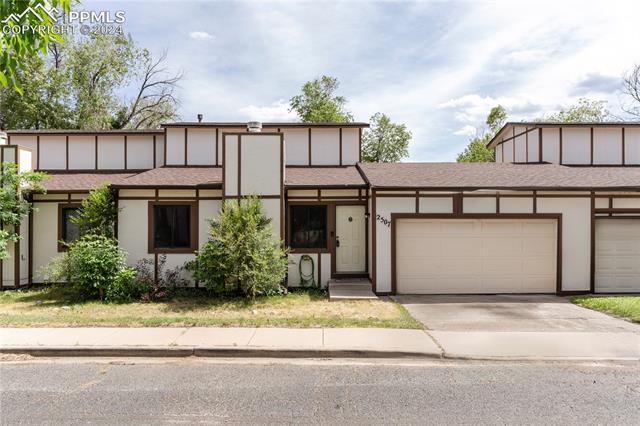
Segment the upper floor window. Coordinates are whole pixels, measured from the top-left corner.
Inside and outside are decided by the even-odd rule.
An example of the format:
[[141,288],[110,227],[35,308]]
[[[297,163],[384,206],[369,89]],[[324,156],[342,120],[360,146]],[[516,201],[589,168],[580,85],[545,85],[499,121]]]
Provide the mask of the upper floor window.
[[194,251],[197,245],[196,229],[197,227],[196,202],[151,202],[149,209],[149,252],[182,252],[186,253]]

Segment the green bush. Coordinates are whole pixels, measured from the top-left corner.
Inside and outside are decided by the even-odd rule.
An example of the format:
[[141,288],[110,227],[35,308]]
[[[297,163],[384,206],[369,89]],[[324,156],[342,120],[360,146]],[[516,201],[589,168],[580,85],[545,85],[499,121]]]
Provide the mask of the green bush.
[[75,215],[70,220],[78,226],[81,236],[92,234],[102,235],[108,237],[113,237],[119,209],[116,206],[115,199],[111,191],[109,182],[105,182],[102,186],[91,191],[86,199],[83,200],[81,207]]
[[287,270],[287,252],[282,247],[282,243],[274,238],[270,225],[271,221],[263,212],[261,201],[255,195],[241,200],[225,202],[218,218],[209,221],[210,225],[209,241],[198,252],[195,260],[187,264],[187,269],[191,271],[194,278],[211,291],[218,294],[238,294],[253,298],[259,295],[279,294],[285,290],[282,286]]
[[141,299],[142,294],[146,292],[146,287],[141,285],[136,279],[136,270],[132,268],[125,268],[118,272],[106,289],[105,296],[105,301],[122,302],[129,302]]
[[98,299],[110,301],[128,301],[139,297],[146,290],[135,281],[136,271],[125,264],[126,252],[119,248],[116,240],[100,235],[87,234],[69,245],[68,250],[63,256],[55,259],[48,266],[45,272],[48,281],[60,282],[64,281],[73,288],[80,299]]

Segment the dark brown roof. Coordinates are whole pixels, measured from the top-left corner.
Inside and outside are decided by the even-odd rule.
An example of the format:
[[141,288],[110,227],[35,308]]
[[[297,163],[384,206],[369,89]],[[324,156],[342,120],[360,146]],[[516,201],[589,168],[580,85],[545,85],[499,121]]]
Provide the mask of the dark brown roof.
[[366,185],[359,172],[355,166],[345,166],[343,167],[287,167],[285,174],[285,186],[302,188],[307,187],[311,187],[315,188],[322,187],[365,187]]
[[359,165],[372,187],[385,188],[464,189],[569,189],[580,190],[603,189],[640,189],[640,167],[575,167],[552,164],[469,163],[393,163],[379,164],[361,163]]
[[151,188],[164,187],[185,188],[189,187],[218,188],[222,186],[222,167],[162,167],[143,172],[126,179],[114,186],[122,188]]
[[107,181],[113,184],[117,184],[123,181],[134,174],[130,173],[100,173],[93,172],[89,173],[49,173],[43,184],[48,191],[88,191],[98,187]]

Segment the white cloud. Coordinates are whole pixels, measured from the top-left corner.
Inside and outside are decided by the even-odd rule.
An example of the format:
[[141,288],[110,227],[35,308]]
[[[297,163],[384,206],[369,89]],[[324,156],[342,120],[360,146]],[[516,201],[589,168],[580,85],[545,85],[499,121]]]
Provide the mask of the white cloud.
[[264,121],[297,121],[297,115],[293,112],[289,112],[289,104],[283,100],[279,100],[269,105],[265,106],[248,105],[240,108],[238,112],[246,116],[251,120]]
[[196,31],[189,33],[189,37],[196,40],[204,40],[204,41],[208,40],[212,40],[214,37],[210,34],[208,32],[202,31]]
[[476,127],[470,125],[466,125],[454,132],[452,132],[456,135],[465,136],[474,136],[478,133]]

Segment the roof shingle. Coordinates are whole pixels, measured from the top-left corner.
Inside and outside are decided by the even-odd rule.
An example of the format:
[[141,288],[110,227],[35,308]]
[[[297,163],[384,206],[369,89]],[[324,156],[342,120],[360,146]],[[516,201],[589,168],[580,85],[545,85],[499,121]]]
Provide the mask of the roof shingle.
[[382,188],[484,189],[488,188],[505,189],[573,189],[577,190],[598,189],[640,189],[640,167],[575,167],[552,164],[469,163],[361,163],[359,166],[373,187]]
[[355,166],[344,166],[342,167],[287,167],[285,175],[285,186],[290,187],[365,187],[366,185],[359,172]]

